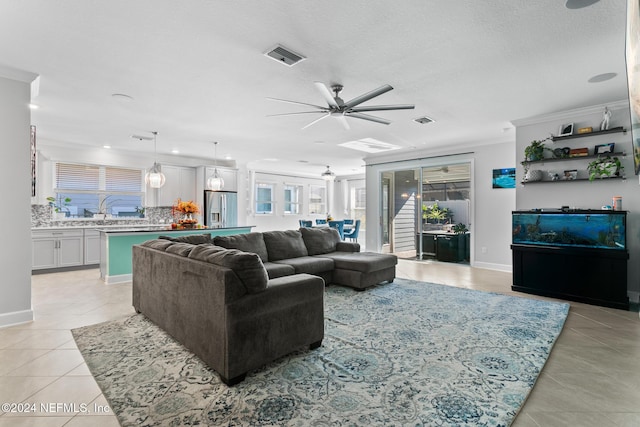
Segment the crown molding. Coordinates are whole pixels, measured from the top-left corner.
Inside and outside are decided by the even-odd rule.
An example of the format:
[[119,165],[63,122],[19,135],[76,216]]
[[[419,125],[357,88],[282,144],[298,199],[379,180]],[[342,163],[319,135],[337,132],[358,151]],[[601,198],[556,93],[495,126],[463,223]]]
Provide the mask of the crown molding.
[[570,120],[575,118],[592,114],[600,114],[603,110],[606,107],[612,110],[630,109],[628,100],[621,100],[602,104],[570,110],[540,115],[527,118],[512,120],[511,123],[517,127],[554,121],[563,120]]

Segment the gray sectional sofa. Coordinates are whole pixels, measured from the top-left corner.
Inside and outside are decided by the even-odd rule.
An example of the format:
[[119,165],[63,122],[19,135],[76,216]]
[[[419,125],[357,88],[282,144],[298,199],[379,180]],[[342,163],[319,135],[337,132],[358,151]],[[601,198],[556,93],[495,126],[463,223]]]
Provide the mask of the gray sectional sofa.
[[168,237],[149,241],[133,246],[133,306],[199,357],[219,374],[225,384],[232,385],[244,380],[247,372],[303,347],[318,348],[324,336],[324,284],[336,283],[362,290],[376,283],[394,280],[397,258],[392,255],[359,252],[359,244],[342,242],[336,230],[327,228],[263,232],[211,238],[207,235],[186,236],[179,238]]
[[395,278],[395,267],[398,259],[395,255],[366,252],[362,253],[358,243],[341,241],[338,231],[328,227],[321,228],[301,228],[297,230],[258,232],[228,236],[215,236],[214,245],[258,254],[270,278],[275,278],[298,273],[307,273],[322,277],[326,284],[337,284],[361,290],[382,282],[392,282]]

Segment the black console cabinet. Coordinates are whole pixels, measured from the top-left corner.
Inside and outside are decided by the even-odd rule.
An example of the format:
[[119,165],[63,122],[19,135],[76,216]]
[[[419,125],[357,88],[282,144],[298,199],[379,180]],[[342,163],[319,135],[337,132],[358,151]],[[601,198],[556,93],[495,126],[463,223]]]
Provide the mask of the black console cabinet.
[[628,310],[629,304],[627,293],[627,262],[629,257],[626,242],[626,211],[540,209],[528,211],[514,211],[512,217],[513,290],[615,308]]
[[586,248],[570,248],[514,244],[511,246],[513,257],[513,290],[545,296],[571,300],[608,307],[629,310],[629,304],[627,293],[627,267],[628,253],[624,251],[615,251]]

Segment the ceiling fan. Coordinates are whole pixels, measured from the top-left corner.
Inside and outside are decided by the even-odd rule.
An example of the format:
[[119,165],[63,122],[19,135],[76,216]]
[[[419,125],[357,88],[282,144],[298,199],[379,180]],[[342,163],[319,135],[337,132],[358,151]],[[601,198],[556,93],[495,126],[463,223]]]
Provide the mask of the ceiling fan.
[[345,117],[356,118],[375,122],[387,125],[391,123],[389,120],[363,113],[363,112],[393,110],[414,109],[414,105],[410,104],[359,106],[364,102],[383,94],[393,89],[390,85],[386,84],[378,88],[345,102],[338,96],[344,87],[338,83],[331,86],[331,90],[335,93],[334,97],[326,85],[321,82],[315,82],[314,84],[325,100],[328,106],[321,106],[302,102],[273,98],[266,98],[270,100],[300,105],[309,106],[317,109],[313,111],[307,111],[268,115],[271,116],[284,116],[304,114],[323,114],[302,128],[307,128],[327,117],[331,116],[339,119],[346,130],[351,129]]

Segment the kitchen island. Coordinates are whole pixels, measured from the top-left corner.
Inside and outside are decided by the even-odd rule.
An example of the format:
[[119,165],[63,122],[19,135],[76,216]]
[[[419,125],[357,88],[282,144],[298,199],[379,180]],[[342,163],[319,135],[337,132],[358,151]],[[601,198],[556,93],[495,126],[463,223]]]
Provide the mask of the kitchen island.
[[213,237],[249,233],[254,226],[237,226],[235,227],[224,227],[193,229],[176,229],[140,228],[100,229],[100,277],[105,283],[110,284],[131,281],[132,277],[132,246],[163,236],[177,237],[186,235],[209,234]]

